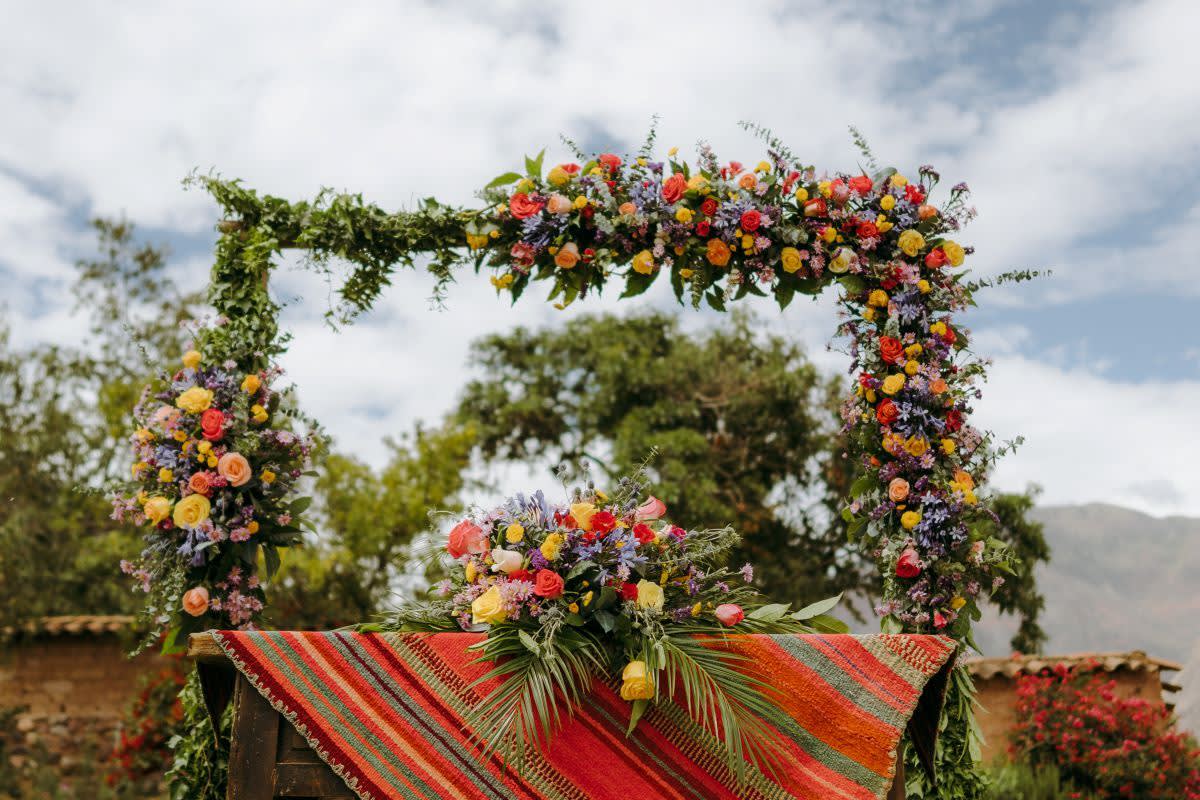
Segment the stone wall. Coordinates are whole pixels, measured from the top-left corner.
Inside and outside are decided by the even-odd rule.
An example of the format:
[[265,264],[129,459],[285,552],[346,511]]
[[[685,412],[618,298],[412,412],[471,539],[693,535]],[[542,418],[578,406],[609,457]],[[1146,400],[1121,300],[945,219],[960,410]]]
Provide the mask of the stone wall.
[[149,653],[132,660],[127,657],[132,642],[117,633],[86,633],[74,635],[21,635],[0,643],[0,711],[9,720],[0,729],[0,745],[9,763],[1,766],[19,774],[52,770],[65,777],[94,773],[119,741],[121,719],[135,696],[142,675],[161,669],[166,660]]

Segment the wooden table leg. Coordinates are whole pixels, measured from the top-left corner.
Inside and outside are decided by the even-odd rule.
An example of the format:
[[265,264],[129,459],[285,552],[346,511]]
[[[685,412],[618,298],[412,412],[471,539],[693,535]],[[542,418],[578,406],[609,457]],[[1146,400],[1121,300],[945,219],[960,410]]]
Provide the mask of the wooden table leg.
[[274,776],[279,732],[280,716],[243,675],[238,674],[234,697],[235,706],[229,763],[228,800],[270,800],[274,794]]

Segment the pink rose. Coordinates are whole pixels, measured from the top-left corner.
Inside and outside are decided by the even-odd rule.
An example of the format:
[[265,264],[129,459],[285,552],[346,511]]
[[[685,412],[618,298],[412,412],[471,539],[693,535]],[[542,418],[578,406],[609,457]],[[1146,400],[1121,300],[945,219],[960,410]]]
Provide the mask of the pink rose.
[[914,548],[908,547],[901,554],[897,562],[895,570],[897,576],[903,578],[915,578],[920,574],[921,568],[919,556]]
[[170,429],[175,427],[178,422],[182,412],[177,408],[170,406],[164,405],[155,411],[152,417],[152,423],[163,429]]
[[208,590],[202,586],[196,586],[189,590],[183,595],[182,602],[183,610],[188,614],[194,617],[200,617],[208,611],[210,600]]
[[571,269],[575,267],[581,259],[577,244],[573,242],[569,242],[559,249],[555,257],[555,264],[561,269]]
[[730,627],[739,623],[744,619],[744,613],[741,607],[735,604],[721,604],[716,607],[715,614],[719,622],[724,625]]
[[524,561],[523,557],[520,553],[499,548],[494,548],[491,553],[494,569],[509,574],[521,569]]
[[637,520],[657,520],[663,517],[666,513],[667,509],[664,503],[652,495],[635,511],[635,516]]
[[556,599],[564,593],[564,580],[560,575],[550,569],[540,569],[536,574],[534,580],[534,595],[548,599]]
[[532,246],[525,242],[515,242],[511,248],[510,253],[516,263],[521,266],[526,267],[531,266],[534,262],[535,252]]
[[888,490],[889,499],[896,503],[902,502],[908,497],[910,489],[909,483],[904,478],[895,478],[889,483]]
[[202,471],[194,473],[189,479],[188,484],[189,489],[194,493],[207,496],[211,490],[210,473]]
[[481,554],[487,550],[488,542],[487,536],[481,528],[471,520],[463,520],[450,531],[446,548],[452,557],[459,558],[467,554]]
[[219,475],[227,480],[229,485],[237,487],[246,484],[250,479],[252,474],[250,466],[246,458],[240,454],[233,452],[228,452],[218,460],[217,468]]

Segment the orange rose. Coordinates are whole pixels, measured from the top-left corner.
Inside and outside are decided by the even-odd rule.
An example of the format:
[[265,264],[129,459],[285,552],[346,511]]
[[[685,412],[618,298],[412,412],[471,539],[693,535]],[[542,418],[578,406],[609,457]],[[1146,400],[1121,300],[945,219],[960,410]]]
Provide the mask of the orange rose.
[[971,475],[965,471],[960,469],[955,472],[954,477],[954,481],[968,489],[972,489],[975,488],[975,483]]
[[893,502],[900,503],[907,499],[910,490],[910,486],[908,482],[901,478],[895,478],[889,483],[888,490],[889,499]]
[[935,207],[928,205],[921,205],[918,209],[918,218],[923,221],[929,219],[938,215],[938,211]]
[[623,215],[632,215],[636,214],[637,208],[635,204],[627,201],[627,202],[621,204],[618,208],[618,212]]
[[742,175],[738,182],[740,187],[748,191],[753,191],[757,184],[757,177],[752,173],[747,173]]
[[209,473],[201,471],[195,473],[189,478],[188,485],[190,490],[194,493],[207,496],[211,489],[209,478]]
[[948,386],[945,380],[941,378],[936,378],[930,384],[930,389],[936,396],[946,392],[948,390]]
[[580,255],[578,247],[575,243],[571,242],[562,247],[555,256],[555,264],[562,269],[571,269],[576,266],[580,259]]
[[233,486],[242,486],[250,480],[252,473],[249,463],[245,457],[238,453],[228,452],[219,459],[217,466],[218,473]]
[[710,239],[707,243],[706,255],[709,262],[714,265],[720,267],[725,267],[729,262],[731,255],[730,248],[722,241],[718,239]]
[[552,214],[561,215],[569,213],[574,207],[572,201],[562,194],[555,193],[550,196],[547,206],[547,210]]
[[206,613],[209,607],[209,594],[207,589],[202,586],[196,586],[189,590],[183,595],[182,602],[183,610],[188,614],[194,617],[199,617]]

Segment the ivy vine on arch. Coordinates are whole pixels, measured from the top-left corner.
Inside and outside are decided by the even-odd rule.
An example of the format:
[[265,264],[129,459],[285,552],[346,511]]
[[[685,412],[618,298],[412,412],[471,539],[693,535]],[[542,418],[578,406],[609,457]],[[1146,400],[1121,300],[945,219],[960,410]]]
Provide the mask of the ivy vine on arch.
[[[335,278],[331,259],[349,264],[330,318],[345,323],[372,307],[398,268],[411,268],[427,257],[437,302],[462,267],[489,272],[492,285],[515,302],[538,282],[549,287],[548,300],[564,307],[619,283],[626,298],[666,279],[682,304],[719,310],[747,296],[772,296],[784,309],[797,297],[836,288],[843,314],[836,334],[848,340],[855,381],[841,411],[857,475],[843,513],[856,542],[874,556],[884,580],[880,614],[884,631],[941,632],[969,645],[980,602],[1013,563],[1003,544],[983,534],[991,514],[981,486],[996,456],[989,437],[967,421],[986,369],[969,349],[967,334],[953,318],[987,282],[970,282],[961,266],[972,251],[954,238],[974,214],[965,184],[954,185],[940,206],[933,202],[940,175],[926,165],[910,176],[878,167],[863,144],[867,172],[819,174],[764,128],[743,124],[766,142],[767,158],[753,165],[722,161],[702,142],[696,163],[685,162],[672,147],[665,161],[656,161],[654,133],[634,156],[587,155],[565,139],[576,159],[548,167],[540,154],[480,190],[481,207],[465,210],[428,198],[412,211],[387,212],[355,195],[324,191],[311,201],[289,202],[212,175],[193,175],[187,180],[210,193],[224,213],[208,297],[221,323],[202,332],[198,348],[208,360],[250,375],[263,375],[285,343],[265,281],[276,258],[286,248],[302,248],[308,266]],[[944,749],[960,760],[968,745],[970,681],[958,674]],[[210,556],[189,579],[217,585],[228,562]],[[258,544],[252,537],[240,541],[242,567],[252,571]],[[999,280],[1024,280],[1037,273],[1009,273]],[[232,621],[209,608],[209,621]],[[190,622],[175,609],[172,625]]]

